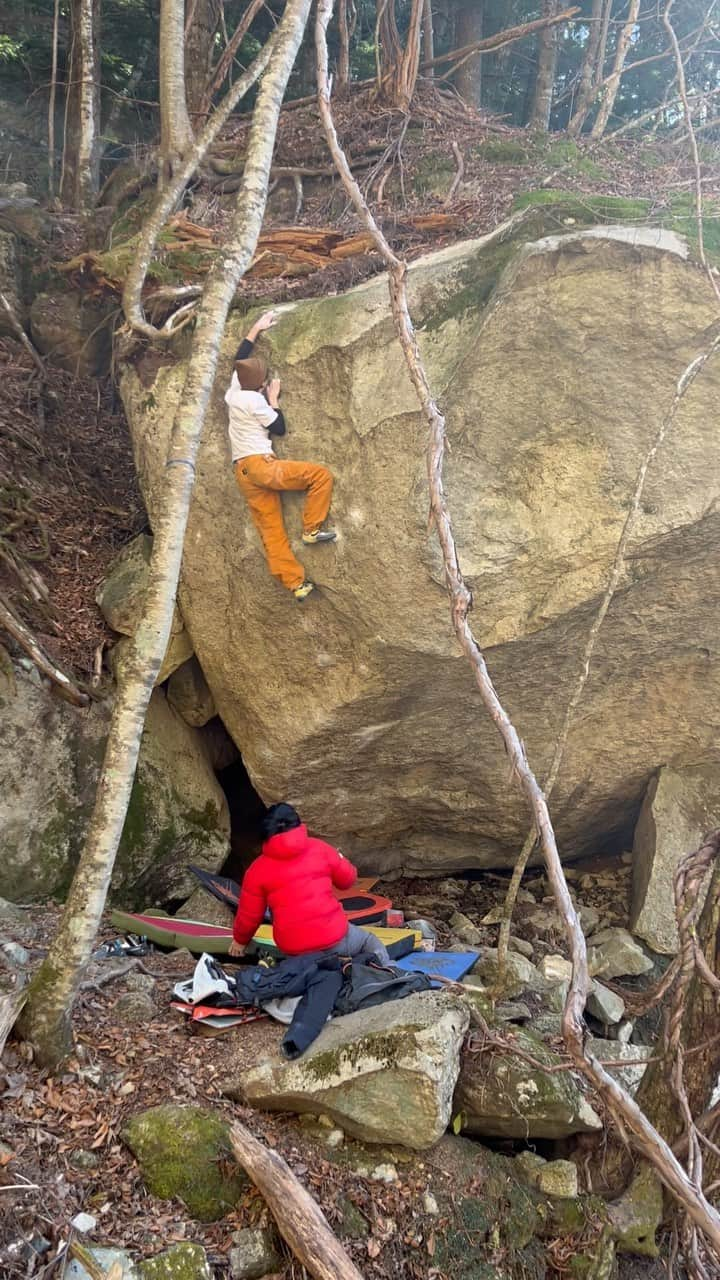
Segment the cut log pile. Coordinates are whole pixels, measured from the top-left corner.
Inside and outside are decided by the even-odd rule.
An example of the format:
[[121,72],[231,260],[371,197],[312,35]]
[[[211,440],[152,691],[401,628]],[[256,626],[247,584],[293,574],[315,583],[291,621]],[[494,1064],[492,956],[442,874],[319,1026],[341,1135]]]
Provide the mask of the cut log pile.
[[[271,229],[261,234],[251,266],[245,276],[246,280],[297,277],[320,271],[339,261],[376,252],[371,238],[367,231],[347,236],[332,227],[289,226]],[[162,235],[154,263],[148,275],[150,293],[158,282],[166,283],[169,268],[179,280],[196,281],[204,276],[219,245],[216,235],[209,229],[190,221],[185,210],[171,218]],[[60,270],[70,278],[75,286],[85,290],[121,292],[124,277],[132,259],[133,243],[129,242],[107,253],[85,252],[60,266]],[[391,233],[394,242],[407,244],[411,240],[431,241],[457,230],[461,223],[461,212],[435,212],[429,214],[410,216],[396,223]]]

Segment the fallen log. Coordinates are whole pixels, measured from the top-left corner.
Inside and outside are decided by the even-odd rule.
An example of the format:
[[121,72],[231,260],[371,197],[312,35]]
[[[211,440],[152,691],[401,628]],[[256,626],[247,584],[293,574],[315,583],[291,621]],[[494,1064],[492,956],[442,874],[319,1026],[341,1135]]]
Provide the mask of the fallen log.
[[332,1231],[324,1215],[315,1201],[304,1188],[281,1156],[261,1143],[243,1126],[236,1122],[232,1125],[230,1133],[232,1147],[236,1158],[265,1199],[281,1235],[304,1268],[317,1280],[363,1280],[362,1276]]

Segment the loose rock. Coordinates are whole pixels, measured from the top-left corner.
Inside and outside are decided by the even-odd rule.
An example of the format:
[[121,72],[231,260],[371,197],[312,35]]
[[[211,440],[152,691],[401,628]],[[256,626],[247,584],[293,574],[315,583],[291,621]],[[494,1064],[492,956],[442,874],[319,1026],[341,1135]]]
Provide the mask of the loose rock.
[[648,1046],[625,1043],[618,1040],[589,1037],[588,1044],[595,1056],[602,1061],[638,1063],[639,1065],[630,1065],[612,1070],[612,1076],[630,1093],[634,1095],[646,1070],[644,1061],[652,1057],[652,1049]]
[[578,1195],[578,1175],[576,1165],[569,1161],[563,1160],[556,1160],[545,1163],[538,1171],[536,1185],[541,1194],[564,1199],[575,1199]]
[[247,1072],[239,1082],[234,1071],[222,1091],[261,1109],[327,1114],[349,1134],[364,1141],[400,1145],[417,1149],[432,1146],[447,1128],[451,1114],[452,1097],[459,1070],[460,1048],[470,1019],[466,1008],[445,994],[427,992],[332,1020],[302,1058],[289,1062],[271,1056]]
[[612,991],[599,982],[594,980],[588,995],[587,1004],[588,1012],[602,1022],[608,1025],[620,1022],[625,1012],[625,1003],[621,996]]
[[[514,1054],[509,1047],[507,1052],[465,1053],[454,1101],[454,1113],[460,1114],[464,1131],[482,1136],[530,1139],[537,1138],[559,1138],[580,1132],[590,1132],[601,1128],[601,1121],[584,1096],[570,1071],[546,1072]],[[513,1041],[521,1051],[545,1066],[560,1066],[560,1058],[534,1033],[517,1028],[513,1033]]]
[[198,1244],[189,1242],[178,1242],[162,1253],[142,1262],[139,1267],[141,1280],[213,1280],[205,1249]]
[[542,957],[538,967],[540,972],[547,981],[555,984],[568,983],[572,980],[573,964],[563,956],[552,954]]
[[230,1273],[233,1280],[259,1280],[282,1265],[282,1261],[278,1247],[278,1236],[272,1229],[248,1228],[233,1233],[234,1246],[229,1252]]
[[482,944],[482,935],[480,931],[468,917],[461,912],[457,911],[451,916],[450,923],[450,928],[459,941],[467,944],[471,946],[476,946]]
[[[115,1264],[119,1264],[121,1280],[140,1280],[140,1273],[131,1256],[126,1250],[92,1245],[88,1247],[91,1255],[104,1275],[107,1275],[111,1267]],[[66,1280],[92,1280],[88,1272],[76,1259],[72,1259],[66,1269],[65,1274]]]
[[623,976],[636,976],[650,971],[654,964],[626,929],[618,927],[609,927],[594,935],[588,941],[588,968],[591,977],[599,976],[612,979]]
[[[720,781],[716,764],[683,769],[663,768],[649,784],[634,835],[631,923],[633,933],[645,940],[654,951],[665,954],[675,954],[679,946],[673,885],[677,865],[684,855],[700,846],[706,833],[720,826]],[[709,874],[700,894],[704,900]]]
[[143,1025],[149,1022],[155,1017],[157,1010],[154,1002],[150,996],[141,991],[129,991],[118,999],[115,1004],[113,1010],[115,1017],[120,1021],[125,1023]]

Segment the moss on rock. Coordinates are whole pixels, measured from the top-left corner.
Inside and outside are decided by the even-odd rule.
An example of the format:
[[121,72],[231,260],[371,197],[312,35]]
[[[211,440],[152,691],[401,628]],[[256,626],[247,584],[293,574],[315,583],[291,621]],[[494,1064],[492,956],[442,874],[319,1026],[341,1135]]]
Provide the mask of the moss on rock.
[[162,1199],[181,1198],[191,1215],[201,1221],[217,1221],[233,1208],[247,1183],[246,1175],[233,1163],[228,1124],[217,1114],[197,1107],[165,1104],[150,1109],[131,1118],[122,1133],[123,1139],[138,1160],[145,1182],[152,1193]]
[[155,1257],[142,1262],[139,1267],[141,1280],[212,1280],[212,1275],[204,1248],[197,1244],[189,1242],[179,1242]]

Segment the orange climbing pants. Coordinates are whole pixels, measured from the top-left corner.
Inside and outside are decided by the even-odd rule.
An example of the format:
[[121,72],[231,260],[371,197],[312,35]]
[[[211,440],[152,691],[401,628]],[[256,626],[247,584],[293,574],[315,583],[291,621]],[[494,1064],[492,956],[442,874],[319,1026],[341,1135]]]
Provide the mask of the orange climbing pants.
[[255,524],[262,539],[270,572],[292,591],[306,579],[304,569],[291,550],[284,523],[280,493],[284,491],[308,491],[303,514],[303,532],[315,531],[327,517],[331,500],[333,481],[330,471],[324,466],[308,462],[278,459],[273,455],[252,455],[235,461],[234,470],[238,485],[245,497]]

